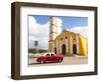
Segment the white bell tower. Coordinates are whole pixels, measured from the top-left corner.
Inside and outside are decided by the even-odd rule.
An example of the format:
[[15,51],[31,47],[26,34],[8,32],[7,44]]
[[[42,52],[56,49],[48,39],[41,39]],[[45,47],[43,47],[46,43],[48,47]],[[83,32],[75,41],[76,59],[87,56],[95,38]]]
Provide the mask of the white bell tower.
[[56,17],[52,17],[50,22],[51,22],[49,35],[49,47],[48,51],[50,52],[54,52],[54,50],[55,46],[54,41],[57,36],[58,32],[57,34],[57,18]]
[[54,40],[56,38],[57,34],[57,18],[56,17],[52,17],[51,19],[50,32],[50,38],[49,36],[50,40]]

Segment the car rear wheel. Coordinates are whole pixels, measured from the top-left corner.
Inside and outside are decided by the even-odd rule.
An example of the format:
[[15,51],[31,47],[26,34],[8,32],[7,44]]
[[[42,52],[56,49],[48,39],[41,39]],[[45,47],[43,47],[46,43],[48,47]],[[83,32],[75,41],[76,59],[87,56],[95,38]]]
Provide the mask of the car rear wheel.
[[40,61],[41,64],[46,63],[44,61]]
[[58,62],[62,62],[63,59],[59,59]]

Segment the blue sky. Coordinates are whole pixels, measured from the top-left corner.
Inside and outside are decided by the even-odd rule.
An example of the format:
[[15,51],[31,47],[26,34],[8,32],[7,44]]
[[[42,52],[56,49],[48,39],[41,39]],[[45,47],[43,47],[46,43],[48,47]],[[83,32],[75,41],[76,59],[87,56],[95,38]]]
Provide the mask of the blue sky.
[[[81,26],[82,27],[83,25],[83,27],[88,25],[88,18],[86,17],[78,17],[64,16],[56,16],[62,20],[62,26],[60,27],[65,28],[71,28]],[[39,24],[45,24],[50,20],[51,16],[33,16],[37,21]]]

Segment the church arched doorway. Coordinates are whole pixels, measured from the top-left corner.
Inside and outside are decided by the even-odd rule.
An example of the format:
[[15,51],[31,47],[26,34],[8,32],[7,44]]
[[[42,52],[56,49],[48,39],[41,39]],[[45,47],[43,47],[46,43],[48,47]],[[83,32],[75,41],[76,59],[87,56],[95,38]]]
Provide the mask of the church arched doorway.
[[75,44],[73,44],[73,54],[77,54],[77,45]]
[[54,51],[56,55],[57,53],[57,48],[54,48]]
[[62,54],[65,55],[66,55],[66,45],[64,43],[62,46]]

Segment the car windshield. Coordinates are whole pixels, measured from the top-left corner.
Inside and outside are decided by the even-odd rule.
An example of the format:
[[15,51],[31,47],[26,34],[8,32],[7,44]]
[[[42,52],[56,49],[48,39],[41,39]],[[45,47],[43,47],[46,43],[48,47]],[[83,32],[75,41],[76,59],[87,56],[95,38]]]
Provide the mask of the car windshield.
[[46,54],[46,56],[50,56],[50,54]]

